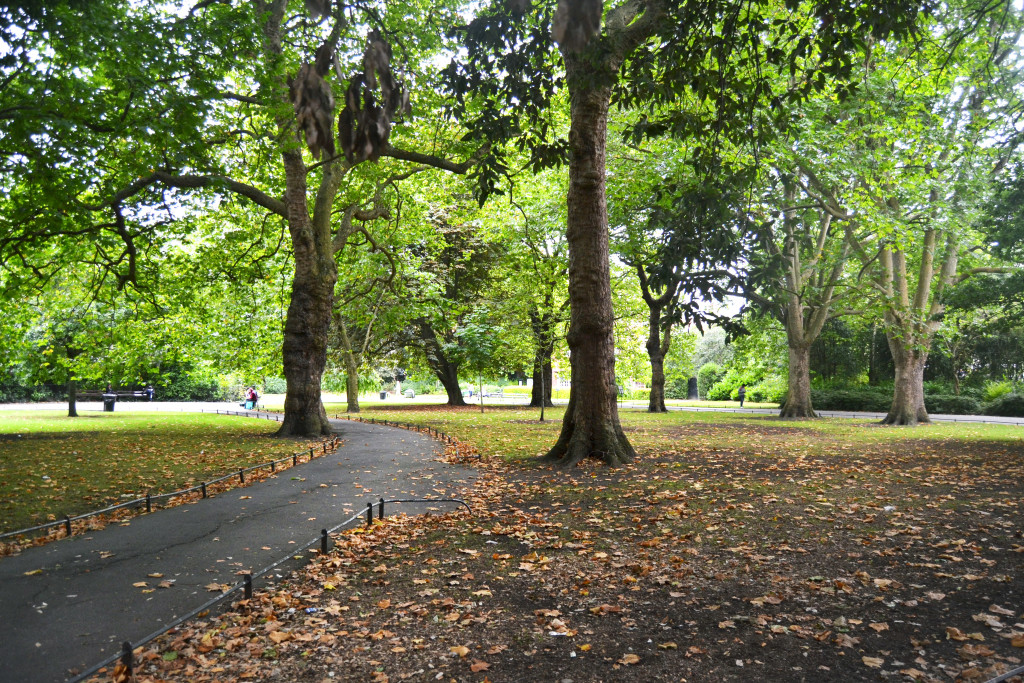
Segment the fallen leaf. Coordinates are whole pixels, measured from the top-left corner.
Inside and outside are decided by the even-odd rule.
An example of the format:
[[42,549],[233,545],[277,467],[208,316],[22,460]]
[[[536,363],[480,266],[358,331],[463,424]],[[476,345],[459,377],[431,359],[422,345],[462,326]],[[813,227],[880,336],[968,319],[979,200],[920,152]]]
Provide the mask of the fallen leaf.
[[667,650],[670,649],[674,650],[677,649],[677,644],[672,641],[662,643],[658,644],[658,648]]
[[963,660],[968,661],[976,659],[980,657],[988,657],[994,655],[995,651],[983,644],[966,644],[957,650],[958,653]]
[[456,654],[462,658],[466,657],[470,651],[468,647],[464,646],[454,646],[450,648],[450,651]]
[[630,653],[621,658],[618,662],[624,665],[629,665],[636,664],[640,662],[640,658],[638,655]]
[[470,668],[472,672],[476,673],[477,672],[489,670],[490,664],[479,659],[474,660]]
[[863,655],[862,660],[865,665],[871,668],[880,668],[884,663],[884,659],[874,657],[864,656]]

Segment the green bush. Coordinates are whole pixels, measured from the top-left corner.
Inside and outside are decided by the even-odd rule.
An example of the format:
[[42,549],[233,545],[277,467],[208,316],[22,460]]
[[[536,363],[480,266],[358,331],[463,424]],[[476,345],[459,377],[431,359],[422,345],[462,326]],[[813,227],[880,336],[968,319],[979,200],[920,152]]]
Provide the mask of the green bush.
[[1002,397],[1013,392],[1013,384],[1008,381],[994,381],[986,383],[983,390],[983,399],[987,402],[993,402]]
[[718,401],[724,401],[731,400],[732,387],[728,383],[720,381],[711,387],[707,392],[705,397],[707,400]]
[[987,415],[1009,417],[1024,417],[1024,395],[1013,393],[1011,394],[1005,394],[985,406],[984,413]]
[[686,400],[688,397],[688,385],[689,377],[677,376],[670,380],[666,379],[665,392],[665,397],[671,399],[679,399]]
[[700,398],[710,398],[709,393],[714,386],[724,377],[726,373],[725,369],[715,363],[708,362],[699,369],[697,374],[698,386],[698,393]]
[[959,396],[946,394],[930,395],[926,394],[925,399],[926,410],[930,413],[943,414],[966,415],[977,414],[981,412],[981,404],[976,400],[967,396]]
[[757,384],[747,387],[747,392],[746,396],[747,400],[755,402],[760,402],[781,403],[788,391],[788,386],[787,379],[782,377],[768,378]]
[[269,377],[264,380],[264,394],[284,394],[287,390],[287,384],[285,378],[275,377]]
[[876,412],[887,412],[892,404],[892,390],[857,389],[859,390],[812,390],[811,395],[812,404],[816,410],[830,410]]

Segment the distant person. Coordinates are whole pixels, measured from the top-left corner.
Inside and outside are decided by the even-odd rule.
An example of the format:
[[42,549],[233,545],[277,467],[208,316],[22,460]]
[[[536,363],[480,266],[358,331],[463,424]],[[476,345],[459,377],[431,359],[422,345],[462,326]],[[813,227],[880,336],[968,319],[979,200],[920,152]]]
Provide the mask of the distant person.
[[147,396],[149,401],[152,402],[153,400],[155,391],[153,385],[149,385],[145,388],[145,392]]
[[744,403],[746,392],[745,385],[741,385],[738,390],[738,397],[741,409]]
[[260,396],[254,385],[251,387],[252,397],[252,408],[256,408],[257,403]]
[[112,389],[111,384],[109,381],[106,385],[105,393],[108,394],[112,393]]

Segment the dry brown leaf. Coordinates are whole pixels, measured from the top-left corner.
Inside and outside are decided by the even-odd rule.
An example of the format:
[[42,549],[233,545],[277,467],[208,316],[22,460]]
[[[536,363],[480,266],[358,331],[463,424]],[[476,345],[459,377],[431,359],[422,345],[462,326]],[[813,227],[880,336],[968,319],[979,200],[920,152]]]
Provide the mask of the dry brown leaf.
[[481,660],[475,659],[471,665],[471,671],[475,673],[488,670],[490,666],[490,664]]
[[450,651],[456,654],[461,658],[466,657],[470,651],[468,647],[464,646],[454,646],[450,648]]
[[865,665],[871,668],[880,668],[884,663],[884,659],[875,657],[863,656],[862,660]]
[[631,665],[636,664],[640,662],[640,658],[638,655],[630,653],[621,658],[618,662],[624,665]]

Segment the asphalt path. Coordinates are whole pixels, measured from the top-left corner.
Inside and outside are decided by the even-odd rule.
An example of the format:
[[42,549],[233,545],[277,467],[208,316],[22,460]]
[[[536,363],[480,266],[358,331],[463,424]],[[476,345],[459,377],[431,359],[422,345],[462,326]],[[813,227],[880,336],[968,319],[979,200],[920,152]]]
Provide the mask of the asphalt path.
[[[125,523],[28,549],[15,556],[0,559],[0,682],[61,682],[119,652],[122,641],[138,641],[214,597],[207,585],[238,583],[239,574],[267,567],[320,535],[320,529],[333,527],[382,497],[386,499],[458,497],[474,476],[473,470],[444,463],[436,458],[439,443],[422,433],[345,420],[331,420],[343,443],[338,451],[282,471],[267,480],[190,504],[138,516]],[[386,514],[443,511],[453,507],[449,503],[387,505]],[[170,588],[157,587],[162,580],[174,582]]]

